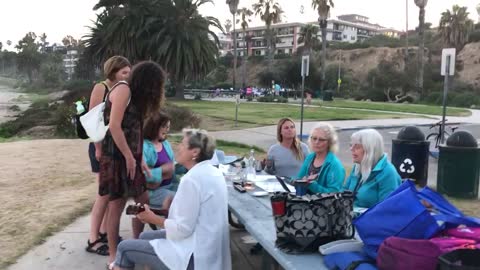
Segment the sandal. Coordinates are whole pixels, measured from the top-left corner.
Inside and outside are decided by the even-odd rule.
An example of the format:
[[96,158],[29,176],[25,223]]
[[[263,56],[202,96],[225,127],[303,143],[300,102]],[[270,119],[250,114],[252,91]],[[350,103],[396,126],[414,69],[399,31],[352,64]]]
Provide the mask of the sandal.
[[101,233],[99,232],[98,234],[100,242],[104,243],[108,243],[107,235],[106,231],[105,233]]
[[89,240],[87,240],[87,244],[86,251],[88,252],[97,254],[103,256],[109,256],[108,244],[103,244],[94,249],[94,246],[102,242],[100,238],[98,239],[92,243],[91,244]]
[[[99,238],[100,242],[104,243],[108,243],[107,233],[99,233]],[[123,242],[123,238],[120,236],[119,235],[118,242],[119,244],[122,240]]]

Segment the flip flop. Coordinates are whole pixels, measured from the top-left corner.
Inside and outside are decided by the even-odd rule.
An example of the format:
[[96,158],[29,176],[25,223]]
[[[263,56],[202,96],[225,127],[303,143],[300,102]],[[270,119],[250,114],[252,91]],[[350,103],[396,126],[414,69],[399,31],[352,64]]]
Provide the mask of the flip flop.
[[100,243],[102,243],[100,238],[98,239],[92,243],[91,244],[89,240],[87,240],[87,244],[86,251],[90,253],[94,253],[103,256],[109,256],[108,244],[103,244],[94,249],[94,246]]

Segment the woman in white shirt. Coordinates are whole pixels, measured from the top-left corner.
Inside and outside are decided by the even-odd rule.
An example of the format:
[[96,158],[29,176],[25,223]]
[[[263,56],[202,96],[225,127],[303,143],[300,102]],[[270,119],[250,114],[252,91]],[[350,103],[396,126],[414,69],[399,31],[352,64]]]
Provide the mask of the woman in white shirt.
[[158,269],[168,269],[181,270],[186,269],[231,270],[231,262],[228,220],[227,216],[228,206],[227,187],[222,173],[210,163],[215,149],[214,139],[202,130],[184,130],[184,136],[176,155],[176,160],[190,171],[182,177],[175,197],[171,205],[168,218],[157,216],[145,205],[146,210],[136,216],[143,222],[155,224],[164,228],[164,230],[143,232],[138,240],[124,240],[119,244],[114,265],[119,269],[132,269],[137,265],[149,266],[151,270]]

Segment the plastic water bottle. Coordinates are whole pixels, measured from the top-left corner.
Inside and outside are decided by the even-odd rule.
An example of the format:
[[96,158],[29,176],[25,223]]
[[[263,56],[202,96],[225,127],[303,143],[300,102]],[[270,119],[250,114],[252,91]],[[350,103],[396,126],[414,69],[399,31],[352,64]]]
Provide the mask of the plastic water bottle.
[[247,168],[247,179],[250,180],[255,180],[256,176],[256,172],[255,167],[256,161],[254,155],[254,151],[252,148],[250,151],[250,156],[248,160]]
[[76,106],[77,115],[79,115],[83,113],[84,111],[85,113],[85,108],[82,103],[82,101],[77,101],[75,102]]

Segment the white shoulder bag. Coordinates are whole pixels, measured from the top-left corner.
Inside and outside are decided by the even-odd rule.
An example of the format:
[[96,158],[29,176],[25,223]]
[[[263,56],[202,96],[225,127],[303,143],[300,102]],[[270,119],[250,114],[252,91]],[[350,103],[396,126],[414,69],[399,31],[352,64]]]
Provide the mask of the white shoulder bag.
[[[120,84],[128,84],[124,81],[118,81],[112,88],[105,98],[105,100],[80,117],[80,121],[90,139],[94,142],[99,142],[103,140],[109,127],[108,125],[105,125],[104,118],[105,103],[107,98],[109,98],[109,94],[114,90],[114,88]],[[127,105],[130,101],[130,98]]]

